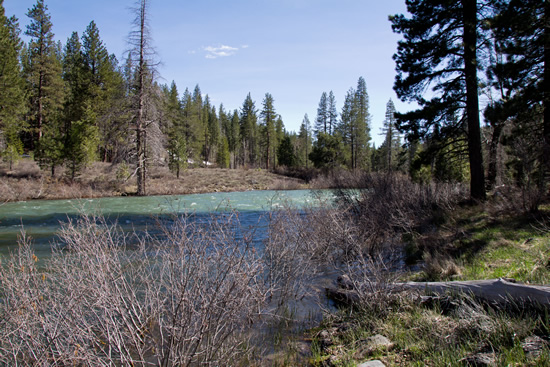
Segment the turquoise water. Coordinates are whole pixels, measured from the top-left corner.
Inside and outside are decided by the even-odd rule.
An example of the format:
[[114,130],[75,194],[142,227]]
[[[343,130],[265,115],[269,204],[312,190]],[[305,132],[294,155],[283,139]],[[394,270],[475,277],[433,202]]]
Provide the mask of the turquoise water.
[[[169,217],[175,214],[193,214],[197,219],[215,213],[222,213],[234,210],[238,211],[241,224],[245,227],[259,226],[261,228],[267,226],[261,217],[272,210],[282,208],[287,205],[297,208],[319,205],[315,194],[308,190],[297,190],[295,191],[256,191],[201,194],[176,196],[120,197],[93,199],[37,201],[6,203],[0,206],[0,254],[5,254],[15,247],[18,235],[24,230],[34,241],[36,253],[48,253],[55,238],[55,234],[63,223],[82,214],[100,214],[121,226],[123,230],[143,230],[154,225],[158,217]],[[262,237],[261,230],[258,237]]]

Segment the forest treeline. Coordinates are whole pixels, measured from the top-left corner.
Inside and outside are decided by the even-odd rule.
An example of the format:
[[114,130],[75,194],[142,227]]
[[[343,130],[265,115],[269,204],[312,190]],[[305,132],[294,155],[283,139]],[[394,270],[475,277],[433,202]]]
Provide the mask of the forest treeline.
[[[107,49],[93,20],[82,34],[74,32],[65,44],[54,40],[53,25],[44,0],[40,0],[28,11],[29,25],[21,31],[16,17],[7,17],[0,0],[0,149],[3,159],[11,165],[23,154],[30,154],[43,169],[55,175],[57,167],[63,166],[72,180],[92,161],[123,163],[136,168],[139,194],[144,194],[148,167],[167,164],[178,177],[188,166],[211,165],[227,168],[342,168],[372,171],[402,171],[417,181],[469,181],[473,199],[485,199],[486,191],[505,183],[521,188],[537,201],[545,191],[546,173],[550,165],[550,75],[545,63],[550,62],[548,26],[550,10],[549,1],[485,0],[406,0],[408,14],[391,15],[389,19],[394,31],[402,36],[394,56],[396,71],[394,89],[401,100],[417,106],[412,112],[397,112],[391,98],[387,104],[383,130],[384,142],[377,148],[372,143],[367,86],[363,77],[346,93],[341,111],[336,109],[336,97],[332,91],[321,94],[316,117],[304,116],[299,132],[288,131],[276,109],[275,97],[267,92],[259,104],[248,93],[239,109],[226,110],[222,103],[216,107],[198,85],[181,93],[176,84],[159,85],[146,19],[148,0],[139,0],[135,20],[129,39],[130,50],[121,63]],[[29,38],[28,44],[20,40],[22,32]]]

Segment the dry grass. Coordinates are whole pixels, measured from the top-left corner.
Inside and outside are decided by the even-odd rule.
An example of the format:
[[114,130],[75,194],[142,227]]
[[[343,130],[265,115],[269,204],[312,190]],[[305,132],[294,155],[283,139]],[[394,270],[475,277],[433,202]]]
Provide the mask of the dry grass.
[[[30,159],[23,159],[10,171],[5,164],[0,166],[0,202],[39,199],[61,199],[133,195],[137,190],[135,177],[131,176],[134,168],[121,165],[113,165],[108,163],[96,162],[89,167],[73,181],[68,179],[64,169],[60,168],[56,170],[56,176],[52,178],[48,172],[41,171],[35,162]],[[213,168],[198,168],[186,170],[181,174],[179,179],[165,167],[150,167],[149,172],[149,179],[147,183],[147,191],[149,195],[172,195],[257,190],[290,190],[308,188],[304,181],[296,178],[292,178],[262,170],[237,170]]]

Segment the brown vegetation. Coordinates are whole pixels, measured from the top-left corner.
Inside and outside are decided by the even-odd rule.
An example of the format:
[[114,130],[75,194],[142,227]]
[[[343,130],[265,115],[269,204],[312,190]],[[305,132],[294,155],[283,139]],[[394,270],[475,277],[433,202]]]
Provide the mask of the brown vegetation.
[[[0,202],[39,199],[58,199],[100,197],[134,195],[137,191],[136,179],[133,175],[133,168],[123,164],[114,164],[95,162],[73,181],[67,177],[60,168],[53,179],[48,173],[41,171],[35,162],[29,159],[23,159],[10,171],[7,164],[0,165]],[[197,168],[189,169],[180,175],[179,179],[165,167],[159,166],[150,168],[147,191],[151,195],[170,195],[257,190],[290,190],[308,188],[303,180],[272,173],[268,171],[256,169],[245,170],[241,169]]]

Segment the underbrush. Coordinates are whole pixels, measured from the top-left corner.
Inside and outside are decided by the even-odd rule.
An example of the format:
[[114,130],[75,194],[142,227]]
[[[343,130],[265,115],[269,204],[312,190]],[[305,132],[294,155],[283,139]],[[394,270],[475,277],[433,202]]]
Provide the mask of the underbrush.
[[[550,352],[548,339],[549,325],[547,316],[539,314],[510,314],[500,310],[488,309],[467,298],[455,299],[452,310],[445,310],[439,307],[424,307],[414,300],[402,296],[386,299],[384,310],[369,304],[356,309],[345,309],[327,319],[321,327],[311,332],[315,352],[310,361],[313,366],[353,366],[361,361],[378,359],[390,366],[477,366],[481,365],[510,366],[550,366]],[[371,345],[368,340],[375,335],[381,335],[392,342],[388,345]]]
[[[313,354],[308,363],[318,366],[353,366],[362,361],[378,359],[388,365],[418,366],[511,365],[541,366],[550,365],[550,321],[547,310],[521,305],[508,309],[490,307],[466,296],[449,295],[441,298],[425,298],[394,286],[395,282],[412,280],[423,281],[493,279],[503,277],[534,284],[548,284],[550,280],[550,236],[547,213],[543,210],[534,215],[523,210],[511,211],[512,206],[493,199],[484,204],[471,204],[460,187],[440,185],[418,186],[399,176],[367,175],[362,177],[351,175],[345,178],[337,195],[346,224],[353,229],[348,233],[361,233],[343,248],[351,248],[353,256],[343,261],[345,274],[340,283],[344,296],[349,288],[353,297],[341,300],[354,303],[326,316],[323,325],[311,331]],[[371,340],[381,336],[390,340],[389,346],[371,346]],[[321,227],[330,228],[342,226],[333,217],[331,222],[325,221]],[[403,264],[411,265],[408,272]]]
[[[509,277],[529,283],[548,283],[550,279],[549,226],[544,210],[536,216],[501,211],[502,205],[468,203],[466,190],[461,185],[443,184],[420,185],[401,175],[338,173],[323,184],[338,186],[333,197],[318,195],[321,204],[299,210],[290,207],[268,214],[268,232],[260,249],[250,244],[256,234],[240,227],[236,213],[198,225],[179,218],[160,235],[125,237],[99,219],[86,217],[65,227],[61,234],[65,246],[55,251],[51,259],[41,266],[27,241],[23,240],[18,253],[2,262],[0,318],[0,364],[175,365],[277,365],[352,366],[367,359],[379,359],[388,365],[418,366],[501,365],[550,366],[550,319],[547,312],[519,307],[513,311],[489,307],[465,296],[440,297],[427,304],[422,297],[395,287],[393,283],[410,280],[461,280]],[[354,304],[335,311],[323,295],[324,287],[331,288],[337,276],[345,290],[353,290]],[[324,316],[320,327],[316,316],[299,314],[299,301],[317,302]],[[387,345],[370,345],[377,335],[388,339]],[[269,336],[259,335],[257,329],[271,330]],[[243,180],[256,180],[250,171]]]
[[54,248],[50,259],[38,259],[29,240],[22,236],[17,252],[2,260],[0,276],[0,365],[85,365],[90,366],[135,365],[181,366],[198,365],[231,365],[252,358],[261,346],[254,341],[252,331],[273,313],[267,306],[270,289],[263,277],[269,271],[252,244],[253,236],[240,226],[237,214],[229,214],[221,218],[213,218],[206,222],[189,221],[187,217],[177,217],[168,225],[160,225],[156,234],[127,235],[121,232],[116,226],[108,224],[100,217],[86,216],[64,225],[59,235],[61,245]]

